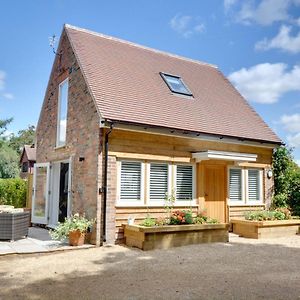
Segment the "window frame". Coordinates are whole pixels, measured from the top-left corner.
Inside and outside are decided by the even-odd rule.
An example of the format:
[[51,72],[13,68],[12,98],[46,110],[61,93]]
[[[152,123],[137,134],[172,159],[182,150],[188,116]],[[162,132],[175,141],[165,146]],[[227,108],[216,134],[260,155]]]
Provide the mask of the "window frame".
[[[258,204],[262,204],[264,199],[263,194],[263,170],[258,168],[249,168],[245,169],[246,190],[246,198],[247,204],[252,205]],[[249,192],[248,175],[248,171],[250,170],[254,170],[258,171],[259,180],[258,184],[259,194],[259,199],[254,201],[255,200],[248,200],[249,198]]]
[[165,200],[163,199],[158,200],[152,199],[150,197],[150,170],[151,164],[166,164],[168,168],[168,184],[167,193],[169,194],[171,193],[172,185],[172,164],[168,163],[170,162],[162,161],[150,161],[145,163],[146,167],[146,182],[147,186],[146,195],[146,204],[157,206],[157,205],[162,206],[165,204]]
[[[114,204],[118,207],[134,207],[132,206],[141,207],[163,207],[165,203],[164,199],[160,200],[150,200],[150,164],[164,164],[168,165],[168,193],[169,195],[174,187],[176,191],[176,171],[177,165],[191,165],[193,170],[192,195],[192,201],[180,200],[176,200],[173,207],[192,206],[196,205],[196,163],[175,163],[168,161],[153,161],[134,159],[120,159],[122,158],[116,160],[117,167],[117,171],[116,204]],[[121,168],[122,162],[136,162],[141,164],[141,198],[139,201],[131,200],[120,200],[121,184]]]
[[[57,120],[56,141],[56,148],[61,148],[66,146],[67,137],[67,133],[68,115],[69,94],[69,78],[67,78],[65,79],[59,83],[58,88],[58,102],[57,109]],[[67,83],[67,104],[66,123],[66,127],[65,140],[63,144],[60,144],[60,130],[61,112],[61,86],[62,86]]]
[[[187,96],[192,97],[193,97],[193,95],[191,91],[180,76],[174,75],[167,73],[162,72],[158,73],[160,74],[164,81],[167,85],[171,91],[173,93]],[[187,93],[174,90],[168,81],[167,77],[172,77],[178,79],[184,87],[186,89]]]
[[174,166],[174,170],[173,172],[174,176],[173,181],[173,186],[175,189],[175,193],[177,193],[177,167],[178,165],[182,166],[187,165],[192,166],[192,198],[189,202],[189,200],[178,200],[176,199],[175,203],[179,206],[193,205],[196,204],[196,167],[195,163],[177,163],[172,166]]
[[[144,194],[145,188],[145,164],[143,161],[135,160],[123,159],[121,160],[117,160],[117,194],[116,205],[119,206],[141,206],[145,204],[144,200],[145,198],[145,192]],[[140,163],[141,165],[141,174],[140,183],[141,181],[140,188],[140,200],[132,200],[128,199],[128,200],[121,199],[121,172],[122,162],[129,162]]]
[[[245,206],[260,205],[264,204],[263,183],[263,169],[259,168],[251,167],[246,168],[234,166],[229,166],[228,169],[227,192],[228,190],[227,195],[228,201],[230,206]],[[240,169],[242,174],[241,186],[242,192],[242,200],[240,201],[231,201],[230,198],[230,170],[232,169]],[[259,172],[259,191],[260,199],[256,201],[249,201],[248,196],[248,170],[258,170]]]

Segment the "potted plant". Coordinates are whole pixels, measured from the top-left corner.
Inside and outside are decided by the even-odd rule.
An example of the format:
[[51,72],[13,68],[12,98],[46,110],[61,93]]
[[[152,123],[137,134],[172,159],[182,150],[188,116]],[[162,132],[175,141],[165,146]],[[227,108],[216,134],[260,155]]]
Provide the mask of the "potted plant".
[[81,216],[79,214],[75,214],[75,215],[69,217],[65,219],[66,220],[62,223],[58,223],[58,225],[54,230],[50,231],[50,234],[53,239],[58,240],[63,240],[67,238],[68,236],[69,240],[69,244],[72,246],[80,246],[84,244],[85,236],[86,233],[88,229],[88,228],[94,223],[83,216],[85,215]]

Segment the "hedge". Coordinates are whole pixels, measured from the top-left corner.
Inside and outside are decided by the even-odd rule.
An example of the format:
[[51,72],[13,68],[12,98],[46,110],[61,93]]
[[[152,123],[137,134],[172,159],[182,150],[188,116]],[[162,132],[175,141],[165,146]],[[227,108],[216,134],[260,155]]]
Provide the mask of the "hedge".
[[14,178],[12,179],[0,179],[0,205],[12,205],[17,208],[25,207],[26,205],[27,182],[27,181],[24,180],[20,178]]

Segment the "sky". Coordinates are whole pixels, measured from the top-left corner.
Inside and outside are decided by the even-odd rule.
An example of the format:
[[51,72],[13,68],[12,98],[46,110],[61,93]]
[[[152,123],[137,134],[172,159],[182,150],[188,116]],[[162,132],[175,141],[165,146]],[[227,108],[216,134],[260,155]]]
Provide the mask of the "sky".
[[217,65],[239,91],[286,144],[294,148],[295,159],[300,165],[300,0],[212,0],[208,1],[190,0],[166,0],[162,1],[130,0],[125,1],[61,0],[14,0],[8,1],[0,0],[0,119],[13,117],[14,121],[8,129],[8,133],[20,130],[37,123],[53,61],[54,55],[49,45],[49,38],[54,34],[59,38],[64,22],[73,25],[127,40],[143,45],[198,60]]

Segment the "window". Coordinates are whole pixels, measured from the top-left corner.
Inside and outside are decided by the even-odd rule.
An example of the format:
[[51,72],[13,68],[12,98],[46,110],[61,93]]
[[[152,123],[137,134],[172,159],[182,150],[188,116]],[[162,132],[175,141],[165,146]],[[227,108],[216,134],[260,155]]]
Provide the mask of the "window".
[[178,76],[171,75],[162,73],[160,73],[162,77],[172,92],[185,95],[192,96],[192,93],[184,83],[182,79]]
[[168,164],[151,163],[150,166],[150,179],[149,196],[150,200],[164,200],[165,196],[168,191]]
[[28,173],[28,162],[23,162],[22,165],[22,172],[26,173],[27,171]]
[[135,162],[123,161],[121,162],[120,181],[120,200],[137,202],[135,201],[141,201],[142,195],[141,191],[142,175],[142,164],[139,162]]
[[242,200],[242,169],[230,169],[229,184],[229,189],[230,193],[229,197],[231,202],[243,201]]
[[175,164],[167,162],[130,161],[121,161],[123,160],[117,162],[117,178],[118,176],[117,193],[118,197],[117,202],[118,205],[156,205],[163,206],[165,202],[166,193],[171,194],[172,190],[176,191],[176,200],[175,205],[187,205],[194,204],[195,190],[194,184],[195,176],[195,169],[193,164]]
[[251,169],[249,169],[248,172],[248,200],[251,201],[260,201],[260,174],[259,170]]
[[193,198],[193,166],[189,165],[177,165],[176,168],[176,199],[179,200],[192,200]]
[[230,203],[234,205],[235,204],[241,205],[246,204],[260,203],[263,201],[262,190],[262,170],[256,169],[229,168],[229,195]]
[[58,104],[57,133],[57,137],[56,146],[59,147],[64,146],[66,142],[66,138],[67,118],[68,98],[68,79],[59,84]]

